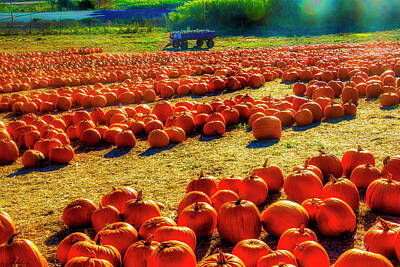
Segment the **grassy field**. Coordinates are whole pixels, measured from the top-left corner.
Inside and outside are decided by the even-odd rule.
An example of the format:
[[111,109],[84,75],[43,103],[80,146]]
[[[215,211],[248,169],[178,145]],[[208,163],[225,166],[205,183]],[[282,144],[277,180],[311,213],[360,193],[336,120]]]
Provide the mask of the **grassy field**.
[[[153,29],[149,34],[145,28],[141,28],[141,32],[137,33],[120,33],[128,29],[116,27],[107,29],[112,33],[107,33],[100,27],[93,30],[93,34],[89,33],[88,28],[82,28],[80,33],[76,34],[72,31],[68,34],[40,35],[13,35],[0,37],[0,50],[4,52],[15,53],[20,53],[26,51],[45,51],[65,49],[73,47],[77,48],[92,47],[103,47],[105,52],[116,53],[149,53],[159,51],[169,42],[169,34],[161,30]],[[269,37],[269,38],[253,36],[225,36],[217,37],[214,49],[241,49],[284,46],[308,44],[337,43],[352,43],[373,42],[378,40],[393,41],[400,41],[400,30],[393,30],[382,32],[350,34],[342,34],[315,36],[283,37]],[[192,50],[195,45],[194,40],[188,45]]]
[[[109,191],[112,186],[128,185],[138,189],[143,189],[145,198],[163,202],[167,208],[161,213],[174,219],[179,200],[184,196],[186,184],[202,170],[207,174],[215,176],[219,178],[233,174],[244,177],[250,173],[252,168],[259,166],[268,158],[270,163],[281,167],[286,176],[294,166],[304,163],[305,159],[323,149],[334,153],[341,157],[343,152],[359,145],[375,155],[378,167],[382,167],[382,161],[386,155],[398,155],[400,117],[398,108],[383,111],[379,107],[379,101],[366,101],[362,98],[358,107],[359,112],[356,118],[315,124],[310,127],[295,127],[284,130],[279,142],[268,141],[262,142],[256,141],[244,125],[231,128],[222,138],[205,138],[198,134],[191,135],[184,143],[164,149],[149,149],[147,142],[139,141],[137,147],[130,150],[118,150],[113,147],[104,146],[94,150],[78,149],[76,159],[70,164],[64,166],[48,165],[40,169],[28,170],[23,169],[20,160],[14,164],[1,167],[0,208],[8,212],[14,219],[21,237],[30,239],[37,244],[48,260],[55,266],[57,243],[70,232],[62,223],[62,211],[68,202],[79,197],[85,197],[99,203],[103,194]],[[76,47],[99,46],[112,53],[122,52],[137,53],[160,51],[167,40],[167,33],[157,32],[146,35],[71,35],[39,36],[13,36],[0,38],[0,51],[16,53],[24,51],[43,51]],[[351,42],[396,41],[400,36],[397,31],[375,33],[289,38],[229,37],[217,38],[216,49],[237,49],[298,44],[333,43]],[[333,261],[345,250],[354,247],[363,248],[362,239],[365,232],[375,220],[377,214],[369,212],[363,201],[357,213],[357,231],[351,236],[346,236],[341,239],[319,238]],[[274,81],[256,90],[248,89],[238,92],[222,94],[216,97],[227,99],[237,94],[246,93],[258,98],[268,95],[281,96],[291,93],[291,86]],[[199,258],[212,253],[215,247],[223,247],[228,251],[233,247],[214,236],[211,242],[202,239],[195,253]],[[187,100],[210,101],[216,96],[199,98],[186,97],[170,100],[174,102]],[[274,250],[278,240],[267,236],[264,232],[262,237]],[[285,197],[283,193],[268,196],[268,202]],[[2,120],[9,121],[11,117],[1,113]],[[399,222],[400,218],[383,217]]]

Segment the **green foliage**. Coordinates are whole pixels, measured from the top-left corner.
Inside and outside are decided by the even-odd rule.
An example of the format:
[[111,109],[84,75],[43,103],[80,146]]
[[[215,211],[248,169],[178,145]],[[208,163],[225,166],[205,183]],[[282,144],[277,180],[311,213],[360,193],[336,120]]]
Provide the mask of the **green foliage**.
[[178,14],[170,13],[171,29],[184,29],[188,24],[193,28],[212,28],[238,34],[244,33],[262,35],[310,35],[332,33],[355,32],[362,32],[374,30],[392,29],[398,26],[398,19],[400,15],[400,0],[386,0],[382,1],[372,0],[249,0],[192,0],[177,8]]
[[178,13],[171,13],[170,18],[175,27],[179,27],[184,25],[188,25],[194,28],[198,27],[217,26],[217,25],[234,27],[251,25],[259,22],[266,16],[268,7],[268,0],[192,0],[177,8]]

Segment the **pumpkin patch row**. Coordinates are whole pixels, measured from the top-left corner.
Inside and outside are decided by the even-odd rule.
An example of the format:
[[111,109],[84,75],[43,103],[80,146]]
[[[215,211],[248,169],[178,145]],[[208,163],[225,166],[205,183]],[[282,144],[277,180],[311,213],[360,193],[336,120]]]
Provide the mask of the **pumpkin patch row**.
[[121,104],[133,104],[154,102],[158,96],[165,98],[173,98],[175,95],[182,96],[189,94],[198,95],[202,95],[219,92],[226,90],[233,91],[242,89],[248,86],[252,88],[258,88],[265,84],[265,79],[262,74],[242,71],[238,72],[234,72],[231,70],[225,69],[215,71],[216,75],[205,74],[201,78],[193,77],[187,75],[183,75],[178,79],[171,80],[166,76],[160,75],[158,82],[152,79],[144,82],[139,82],[128,79],[121,83],[115,83],[108,86],[98,83],[93,85],[74,87],[63,87],[56,90],[45,92],[36,91],[26,95],[18,93],[2,97],[0,103],[0,111],[5,112],[12,111],[15,115],[31,113],[51,113],[55,111],[67,111],[78,107],[89,108],[111,106]]
[[[86,261],[98,259],[110,261],[112,266],[176,266],[181,262],[189,266],[196,266],[196,259],[193,252],[196,247],[196,239],[207,238],[217,231],[220,238],[235,245],[231,254],[218,252],[202,260],[199,266],[208,266],[206,262],[239,262],[237,266],[273,266],[280,263],[291,264],[295,266],[330,266],[329,258],[324,247],[319,244],[314,229],[324,236],[338,237],[345,233],[354,231],[356,226],[356,216],[354,211],[358,209],[359,199],[358,189],[367,186],[366,203],[371,210],[391,215],[399,215],[397,204],[386,202],[384,196],[398,197],[400,183],[392,177],[398,178],[399,161],[396,156],[385,159],[384,166],[381,171],[376,168],[374,155],[359,148],[346,151],[341,160],[334,154],[322,151],[307,160],[304,165],[294,167],[292,172],[285,177],[279,167],[265,162],[264,166],[253,169],[250,176],[243,178],[231,176],[220,179],[202,173],[188,184],[185,195],[180,202],[177,209],[178,216],[176,220],[161,216],[163,205],[157,202],[143,199],[142,191],[137,191],[129,187],[114,188],[102,197],[101,206],[97,208],[92,201],[85,199],[78,199],[68,204],[63,213],[63,221],[69,227],[83,227],[92,226],[97,234],[93,240],[87,235],[80,233],[73,233],[61,242],[58,249],[58,258],[61,264],[71,264],[79,260]],[[388,259],[400,256],[400,225],[395,223],[378,218],[376,222],[365,234],[364,243],[369,252],[354,249],[344,252],[336,262],[334,266],[345,266],[354,257],[361,257],[363,261],[358,266],[379,261],[385,266],[393,266]],[[259,205],[265,203],[269,191],[280,191],[282,187],[287,199],[274,202],[260,212]],[[269,234],[280,238],[276,252],[272,251],[267,244],[258,239],[262,229]],[[161,256],[174,257],[174,262],[160,261]],[[371,177],[378,170],[378,177]],[[90,256],[87,252],[89,248],[93,251]],[[147,252],[143,253],[143,245]],[[306,228],[307,224],[313,228]]]
[[[5,54],[0,55],[4,63],[1,67],[0,92],[12,92],[37,88],[58,87],[121,82],[129,79],[136,83],[149,82],[154,88],[157,82],[170,78],[174,79],[186,75],[192,76],[199,75],[230,76],[234,73],[249,68],[251,72],[261,74],[266,81],[281,77],[283,82],[308,81],[315,79],[327,81],[338,79],[343,80],[349,79],[353,72],[360,69],[369,75],[379,75],[386,70],[393,70],[396,75],[400,74],[400,66],[395,55],[399,48],[397,43],[375,43],[360,45],[333,45],[299,46],[237,51],[237,50],[186,52],[181,53],[165,52],[141,55],[116,54],[86,55],[77,52],[65,53],[28,53],[16,56]],[[205,90],[202,85],[191,89],[192,93],[201,95],[224,86],[219,81],[210,83]],[[239,79],[228,79],[225,85],[228,89],[243,86],[243,82]],[[169,97],[173,95],[171,89],[165,89],[159,94],[163,97]],[[253,87],[259,87],[263,79],[256,78],[253,83]],[[188,88],[184,87],[179,90],[180,94],[187,93]],[[364,46],[369,46],[371,50],[365,51]],[[102,52],[101,49],[93,49],[93,52]],[[377,57],[381,54],[385,54],[384,58]]]
[[[30,113],[23,115],[21,119],[11,122],[7,126],[0,124],[0,139],[5,139],[2,144],[8,152],[0,155],[0,162],[7,163],[16,161],[20,149],[27,148],[22,160],[25,167],[36,167],[46,158],[55,163],[68,163],[74,158],[74,150],[71,146],[71,140],[79,140],[81,144],[92,147],[100,145],[102,141],[120,147],[136,147],[136,136],[146,134],[150,147],[158,148],[167,146],[171,143],[182,143],[186,137],[197,129],[207,136],[223,135],[227,127],[242,122],[247,122],[253,131],[253,135],[257,139],[280,138],[283,128],[294,124],[303,126],[320,121],[324,118],[335,119],[356,114],[356,106],[351,103],[342,105],[327,98],[322,100],[321,105],[317,101],[311,101],[305,98],[288,96],[283,99],[268,97],[255,101],[251,96],[242,94],[224,101],[218,97],[209,103],[202,103],[195,101],[182,101],[173,105],[167,101],[158,101],[152,109],[147,104],[142,104],[135,107],[118,107],[105,111],[101,108],[94,108],[90,113],[82,110],[66,113],[59,118],[50,114],[40,116]],[[321,106],[325,104],[324,112]]]

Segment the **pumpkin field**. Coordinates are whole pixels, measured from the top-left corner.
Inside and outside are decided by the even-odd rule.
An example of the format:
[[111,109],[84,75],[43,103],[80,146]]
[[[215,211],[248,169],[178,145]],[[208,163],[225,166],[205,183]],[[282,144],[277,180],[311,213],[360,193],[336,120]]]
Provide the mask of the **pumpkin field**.
[[294,37],[270,46],[271,39],[256,37],[258,48],[252,44],[242,45],[233,37],[226,37],[211,50],[161,51],[162,38],[148,49],[127,53],[116,37],[115,44],[66,47],[69,43],[54,43],[35,51],[27,40],[15,45],[15,51],[7,47],[0,54],[0,266],[62,266],[189,267],[227,266],[250,267],[281,266],[317,267],[330,266],[400,266],[400,156],[399,151],[400,45],[398,33],[370,33],[368,39],[358,39],[357,35],[315,37],[316,42]]

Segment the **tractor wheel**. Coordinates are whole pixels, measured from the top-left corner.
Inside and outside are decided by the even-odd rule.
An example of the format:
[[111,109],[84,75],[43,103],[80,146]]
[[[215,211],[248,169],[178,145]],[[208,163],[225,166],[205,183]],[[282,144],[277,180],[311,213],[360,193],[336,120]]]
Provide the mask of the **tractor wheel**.
[[207,40],[206,44],[208,48],[210,48],[214,47],[214,41],[210,39],[208,40]]
[[184,50],[188,49],[188,42],[187,41],[183,41],[181,44],[181,49]]
[[180,44],[180,42],[176,40],[173,40],[172,45],[174,49],[175,49],[179,48]]
[[204,41],[202,40],[198,40],[196,41],[197,47],[201,47],[203,45]]

